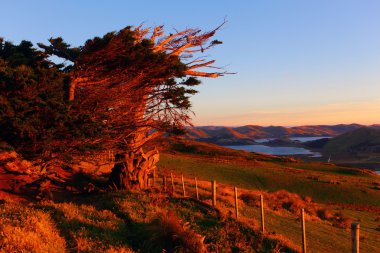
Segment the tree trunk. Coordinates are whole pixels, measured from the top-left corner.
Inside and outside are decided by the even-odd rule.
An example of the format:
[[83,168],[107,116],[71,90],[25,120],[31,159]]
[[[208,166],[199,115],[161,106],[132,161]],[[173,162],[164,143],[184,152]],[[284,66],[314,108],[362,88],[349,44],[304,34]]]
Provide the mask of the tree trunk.
[[151,88],[144,88],[142,91],[140,96],[136,96],[133,101],[134,109],[131,116],[134,120],[133,121],[136,125],[135,131],[128,136],[124,141],[126,151],[123,155],[119,154],[115,157],[116,164],[111,173],[109,180],[109,185],[116,189],[130,189],[134,188],[145,189],[147,186],[148,176],[152,174],[154,169],[156,169],[156,165],[159,160],[159,153],[157,149],[152,150],[144,153],[142,147],[146,142],[160,134],[158,131],[152,133],[151,128],[146,126],[148,122],[145,117],[146,103],[149,94],[151,94]]
[[110,175],[108,182],[109,187],[116,190],[129,189],[145,189],[147,185],[148,176],[151,175],[156,168],[156,165],[159,160],[159,154],[157,149],[152,150],[144,153],[142,148],[135,152],[131,151],[124,154],[117,154],[115,157],[115,165]]

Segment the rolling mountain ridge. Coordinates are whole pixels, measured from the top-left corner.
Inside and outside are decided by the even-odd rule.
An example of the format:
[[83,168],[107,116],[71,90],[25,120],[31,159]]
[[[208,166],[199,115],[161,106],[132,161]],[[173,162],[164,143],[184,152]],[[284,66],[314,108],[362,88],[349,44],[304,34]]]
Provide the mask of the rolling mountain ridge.
[[[313,136],[313,137],[326,136],[334,137],[366,126],[358,124],[340,124],[338,125],[321,125],[299,126],[293,127],[271,126],[266,127],[254,125],[250,125],[237,127],[211,126],[200,126],[187,128],[186,138],[201,141],[223,145],[244,145],[255,144],[254,139],[271,138],[296,137]],[[380,128],[380,125],[372,125],[371,128]]]

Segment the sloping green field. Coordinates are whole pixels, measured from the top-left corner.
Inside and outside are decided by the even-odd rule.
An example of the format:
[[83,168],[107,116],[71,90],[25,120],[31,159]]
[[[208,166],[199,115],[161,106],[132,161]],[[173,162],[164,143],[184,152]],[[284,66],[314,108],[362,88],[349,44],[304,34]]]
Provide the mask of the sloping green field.
[[[215,180],[222,185],[223,189],[235,187],[268,192],[274,192],[281,189],[298,194],[302,197],[310,197],[316,202],[321,203],[332,213],[340,213],[349,220],[360,222],[361,226],[361,251],[370,253],[378,251],[380,243],[380,177],[370,172],[327,164],[319,163],[289,162],[279,161],[278,159],[261,161],[248,159],[241,159],[241,155],[235,159],[226,149],[220,156],[208,155],[210,146],[206,152],[202,152],[202,148],[198,148],[197,153],[188,152],[167,152],[160,157],[160,170],[165,174],[173,171],[179,181],[179,174],[184,174],[188,178],[186,184],[188,194],[194,194],[194,184],[191,178],[195,176],[206,181]],[[307,231],[308,249],[312,252],[350,252],[351,246],[350,229],[337,227],[326,221],[315,219],[307,220]],[[278,211],[266,210],[266,224],[268,232],[291,241],[296,245],[301,246],[301,232],[298,216],[282,210]],[[260,220],[259,208],[243,204],[240,206],[242,216],[256,220],[256,226]],[[226,204],[231,212],[233,212],[233,203],[230,199],[230,203]],[[211,190],[206,188],[206,192]]]
[[217,160],[207,159],[201,159],[187,156],[167,154],[161,155],[159,166],[173,170],[179,173],[183,173],[189,176],[197,176],[206,180],[213,180],[243,188],[270,191],[274,191],[282,189],[299,194],[304,197],[308,196],[319,202],[330,203],[365,205],[380,207],[380,190],[375,187],[380,181],[378,176],[366,174],[362,174],[355,170],[328,165],[302,164],[280,164],[259,162],[242,164],[231,161],[218,162]]

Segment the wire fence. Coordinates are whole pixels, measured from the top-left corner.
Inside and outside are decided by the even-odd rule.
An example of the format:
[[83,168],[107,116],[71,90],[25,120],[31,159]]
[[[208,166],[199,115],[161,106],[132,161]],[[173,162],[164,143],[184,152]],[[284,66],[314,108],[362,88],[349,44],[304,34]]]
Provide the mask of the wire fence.
[[[160,174],[156,174],[154,171],[148,179],[147,183],[148,187],[162,187],[162,191],[171,195],[175,195],[183,197],[190,197],[209,205],[217,210],[222,197],[218,193],[217,187],[217,182],[214,180],[209,181],[209,187],[205,186],[206,181],[202,181],[202,188],[199,184],[201,181],[196,177],[193,179],[186,178],[182,175],[177,175],[172,172],[168,175],[168,173]],[[304,253],[309,252],[306,234],[307,230],[307,223],[305,219],[305,210],[301,209],[299,218],[300,222],[299,227],[302,241],[301,250]],[[352,253],[359,253],[360,237],[360,224],[354,221],[351,225],[351,245]],[[262,234],[266,234],[268,230],[267,225],[265,222],[265,202],[264,195],[261,194],[256,197],[260,200],[259,211],[260,209],[260,231]],[[234,213],[233,217],[238,220],[241,218],[241,207],[239,207],[239,189],[235,186],[233,187],[233,200],[231,204],[233,207]],[[162,179],[158,181],[156,177],[160,178]],[[170,184],[168,184],[168,179],[170,179]],[[156,182],[161,181],[161,185]],[[188,190],[192,188],[192,192]]]

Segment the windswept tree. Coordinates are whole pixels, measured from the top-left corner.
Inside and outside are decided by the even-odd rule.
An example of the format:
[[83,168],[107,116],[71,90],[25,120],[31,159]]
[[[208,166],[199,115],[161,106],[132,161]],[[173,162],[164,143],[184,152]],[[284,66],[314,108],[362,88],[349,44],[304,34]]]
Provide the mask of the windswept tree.
[[125,160],[127,171],[122,171],[123,175],[117,175],[123,178],[125,183],[118,184],[117,188],[129,187],[134,183],[138,183],[143,188],[147,173],[154,168],[155,164],[158,160],[158,151],[143,152],[142,145],[165,132],[175,132],[190,123],[191,104],[188,98],[197,92],[193,87],[201,83],[196,77],[209,77],[214,78],[222,76],[227,73],[214,66],[214,60],[209,60],[202,53],[222,42],[212,39],[216,32],[221,26],[211,31],[203,32],[199,29],[187,29],[169,34],[165,34],[163,27],[145,28],[139,26],[135,28],[129,27],[89,40],[81,47],[73,48],[61,38],[50,38],[50,45],[38,44],[48,55],[55,55],[69,61],[70,64],[63,69],[70,77],[68,99],[71,103],[70,111],[90,116],[92,122],[98,122],[102,124],[102,135],[98,138],[88,139],[92,144],[101,143],[109,147],[116,145],[125,151]]

